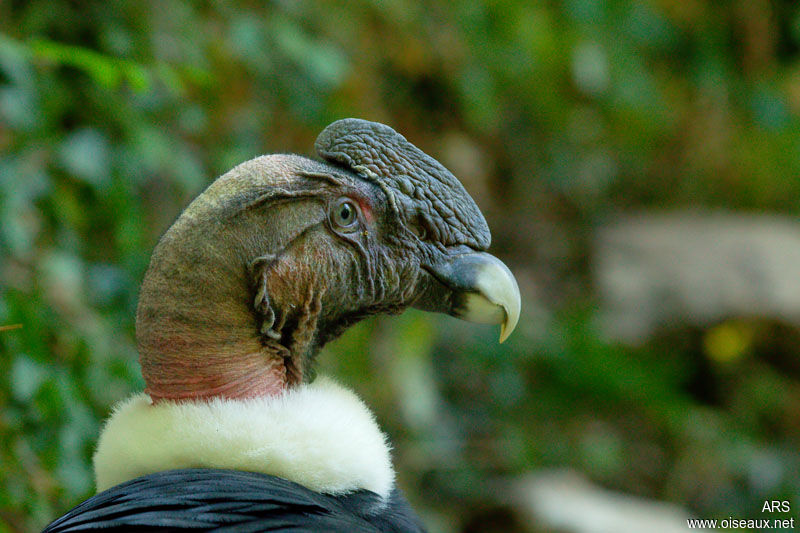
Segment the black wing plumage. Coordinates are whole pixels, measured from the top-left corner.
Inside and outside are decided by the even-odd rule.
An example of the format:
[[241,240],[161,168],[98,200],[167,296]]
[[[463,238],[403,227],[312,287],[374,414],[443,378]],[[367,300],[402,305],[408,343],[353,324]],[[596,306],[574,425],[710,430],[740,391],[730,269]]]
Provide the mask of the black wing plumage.
[[184,531],[245,532],[277,531],[388,532],[418,532],[424,529],[400,492],[395,488],[386,507],[380,507],[379,496],[369,491],[361,490],[342,496],[320,494],[293,482],[265,474],[239,471],[206,469],[183,469],[161,472],[140,477],[107,490],[83,502],[45,528],[44,533],[103,531],[113,532]]

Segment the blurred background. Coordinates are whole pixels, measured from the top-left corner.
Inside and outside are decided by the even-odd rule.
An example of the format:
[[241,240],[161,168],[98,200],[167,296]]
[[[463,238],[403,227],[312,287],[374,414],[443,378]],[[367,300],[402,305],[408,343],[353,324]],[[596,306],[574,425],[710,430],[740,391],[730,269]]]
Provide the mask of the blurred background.
[[[93,492],[90,458],[102,422],[115,402],[142,388],[133,337],[137,291],[155,242],[193,197],[233,165],[266,152],[312,154],[315,137],[330,121],[351,116],[387,123],[452,170],[482,207],[493,233],[492,251],[516,274],[524,299],[518,331],[500,347],[497,329],[415,312],[364,321],[322,352],[319,372],[335,375],[365,398],[392,440],[400,485],[433,531],[592,531],[616,512],[637,531],[670,531],[661,518],[683,531],[684,518],[790,518],[800,509],[800,105],[800,6],[788,0],[609,0],[453,2],[361,1],[320,3],[308,1],[232,2],[26,0],[0,4],[0,533],[36,531]],[[764,500],[790,500],[791,513],[761,513]]]

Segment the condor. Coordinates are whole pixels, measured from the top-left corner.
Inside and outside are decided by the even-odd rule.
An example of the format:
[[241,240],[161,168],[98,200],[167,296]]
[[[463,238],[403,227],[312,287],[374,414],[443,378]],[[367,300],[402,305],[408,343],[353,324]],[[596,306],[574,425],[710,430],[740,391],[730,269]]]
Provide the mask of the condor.
[[49,525],[45,531],[261,531],[284,530],[337,531],[419,531],[424,529],[396,487],[388,444],[368,408],[349,390],[324,377],[312,381],[312,361],[321,347],[360,319],[376,313],[398,313],[409,307],[450,314],[473,322],[501,324],[501,343],[512,332],[519,318],[520,298],[516,281],[506,266],[487,252],[490,230],[473,200],[450,172],[386,125],[348,118],[329,125],[318,138],[315,146],[325,163],[294,155],[268,155],[249,160],[223,175],[189,205],[156,247],[142,285],[137,314],[137,342],[146,390],[119,404],[104,427],[94,459],[98,493]]

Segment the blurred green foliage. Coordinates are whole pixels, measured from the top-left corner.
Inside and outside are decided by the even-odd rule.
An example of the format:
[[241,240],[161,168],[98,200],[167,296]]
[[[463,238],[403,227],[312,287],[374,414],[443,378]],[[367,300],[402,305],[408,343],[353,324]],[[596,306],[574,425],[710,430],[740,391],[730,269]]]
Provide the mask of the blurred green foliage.
[[685,206],[797,213],[800,199],[800,8],[788,0],[716,2],[708,0],[605,0],[454,2],[231,2],[33,0],[0,2],[0,325],[23,324],[0,332],[0,532],[33,531],[92,493],[90,458],[101,422],[114,403],[142,386],[133,339],[136,292],[154,244],[182,208],[214,178],[241,161],[269,152],[310,153],[316,133],[336,118],[355,116],[388,123],[455,172],[485,211],[494,235],[493,249],[517,273],[525,300],[519,329],[505,346],[495,345],[496,332],[418,313],[363,322],[321,354],[321,371],[335,374],[365,397],[393,439],[401,486],[432,527],[450,532],[480,527],[484,518],[506,505],[500,485],[515,475],[545,467],[572,466],[605,486],[683,504],[702,517],[758,516],[764,499],[789,499],[800,509],[800,369],[795,330],[774,325],[733,322],[709,333],[685,329],[666,333],[637,348],[618,345],[598,334],[592,282],[590,238],[593,226],[620,211]]

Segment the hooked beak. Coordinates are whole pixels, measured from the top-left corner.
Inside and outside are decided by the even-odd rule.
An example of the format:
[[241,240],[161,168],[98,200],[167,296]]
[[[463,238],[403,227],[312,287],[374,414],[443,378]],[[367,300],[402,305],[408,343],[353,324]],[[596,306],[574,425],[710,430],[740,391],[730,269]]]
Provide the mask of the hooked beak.
[[514,330],[518,322],[520,311],[520,294],[515,278],[504,263],[490,254],[482,252],[471,252],[450,257],[432,266],[427,266],[426,270],[440,283],[450,290],[449,305],[443,309],[432,309],[428,306],[418,306],[424,309],[441,311],[470,322],[501,325],[500,343],[504,342]]

